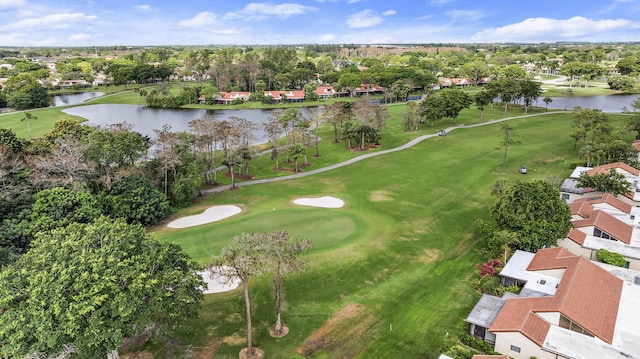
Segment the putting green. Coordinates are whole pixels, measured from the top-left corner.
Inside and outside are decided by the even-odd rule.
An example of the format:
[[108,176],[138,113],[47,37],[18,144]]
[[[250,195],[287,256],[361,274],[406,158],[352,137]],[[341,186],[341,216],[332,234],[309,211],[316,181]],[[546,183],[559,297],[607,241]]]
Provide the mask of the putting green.
[[259,213],[253,216],[239,216],[211,224],[181,229],[167,229],[162,236],[162,240],[177,243],[195,260],[204,264],[208,263],[213,255],[219,255],[222,248],[232,243],[233,237],[242,233],[259,232],[270,232],[286,229],[294,239],[308,239],[313,243],[313,249],[326,248],[336,244],[346,242],[354,232],[356,225],[351,213],[333,209],[307,208],[289,208],[280,210]]

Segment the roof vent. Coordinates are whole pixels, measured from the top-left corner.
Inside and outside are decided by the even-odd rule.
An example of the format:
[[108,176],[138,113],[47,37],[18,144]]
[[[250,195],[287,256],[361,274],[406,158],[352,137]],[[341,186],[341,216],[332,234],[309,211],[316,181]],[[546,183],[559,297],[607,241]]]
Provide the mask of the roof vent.
[[546,284],[546,280],[542,279],[538,281],[538,284],[544,285]]
[[639,275],[635,277],[634,284],[636,285],[640,285],[640,275]]

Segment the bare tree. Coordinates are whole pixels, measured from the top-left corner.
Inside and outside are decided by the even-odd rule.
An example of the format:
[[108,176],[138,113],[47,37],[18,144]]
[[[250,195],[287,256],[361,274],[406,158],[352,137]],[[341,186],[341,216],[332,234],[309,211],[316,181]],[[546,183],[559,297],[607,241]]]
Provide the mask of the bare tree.
[[51,187],[60,186],[67,187],[71,186],[76,182],[84,180],[94,174],[95,170],[88,161],[86,155],[89,144],[75,137],[64,137],[55,139],[54,145],[48,154],[41,155],[30,157],[30,161],[32,169],[30,175],[34,183],[44,184],[47,183],[44,187]]
[[216,131],[219,123],[210,115],[205,115],[189,122],[189,128],[195,134],[194,142],[195,148],[201,155],[206,166],[204,175],[206,183],[211,184],[215,184],[215,179],[212,179],[212,173],[215,178],[215,164],[218,139]]
[[164,180],[164,191],[166,196],[168,196],[168,175],[170,171],[172,172],[174,181],[174,186],[177,182],[177,167],[183,164],[183,159],[178,150],[182,143],[182,139],[176,132],[172,132],[170,125],[165,124],[160,130],[155,129],[156,136],[154,140],[154,144],[156,147],[154,153],[155,158],[160,161],[160,167],[163,172]]
[[278,146],[278,141],[281,136],[284,132],[282,125],[279,121],[280,111],[273,111],[270,116],[267,123],[263,123],[263,128],[269,139],[271,146],[271,160],[275,160],[275,169],[278,170],[279,168],[278,155],[279,155]]
[[283,230],[265,234],[266,248],[266,254],[273,268],[276,306],[276,322],[273,329],[273,336],[281,336],[286,334],[288,330],[281,320],[281,289],[284,283],[284,276],[289,273],[300,271],[307,262],[300,258],[301,253],[312,246],[309,240],[302,240],[294,241],[288,232]]
[[242,281],[243,285],[245,303],[247,327],[247,338],[248,342],[247,351],[247,355],[250,359],[258,354],[254,350],[252,338],[251,306],[248,283],[251,277],[262,274],[266,268],[264,265],[264,251],[265,235],[260,233],[244,233],[233,238],[233,245],[223,248],[221,256],[215,258],[210,269],[214,275],[231,280],[238,278]]

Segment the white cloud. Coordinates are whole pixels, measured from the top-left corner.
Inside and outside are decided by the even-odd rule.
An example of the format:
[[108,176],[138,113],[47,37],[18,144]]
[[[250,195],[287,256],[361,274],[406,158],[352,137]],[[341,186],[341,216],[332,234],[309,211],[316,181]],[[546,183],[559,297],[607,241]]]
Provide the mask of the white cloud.
[[194,28],[203,27],[209,26],[215,24],[218,16],[213,13],[204,11],[199,13],[194,17],[190,19],[183,20],[178,22],[178,25],[182,27]]
[[70,27],[72,23],[79,22],[85,22],[97,19],[98,17],[94,15],[86,15],[82,13],[58,13],[36,18],[29,18],[17,21],[0,27],[2,30],[13,29],[36,28],[40,27],[51,28],[66,28]]
[[320,36],[318,39],[319,42],[323,43],[330,42],[336,39],[336,36],[333,34],[327,34]]
[[454,11],[450,11],[446,12],[446,14],[455,20],[468,21],[474,21],[478,20],[484,16],[482,12],[478,11],[466,10],[452,10]]
[[387,10],[382,13],[382,15],[387,16],[389,16],[397,14],[398,13],[394,10]]
[[91,36],[85,33],[80,33],[71,35],[68,37],[68,41],[73,42],[85,41],[90,39],[91,37]]
[[17,8],[27,4],[24,0],[0,0],[0,10],[4,9]]
[[347,26],[351,28],[362,28],[371,27],[380,24],[385,20],[383,18],[373,13],[373,11],[367,9],[360,12],[350,15],[347,19]]
[[227,13],[225,16],[226,19],[236,19],[241,18],[247,20],[262,20],[271,17],[275,17],[283,19],[289,18],[298,15],[300,15],[315,11],[317,8],[294,3],[287,3],[275,4],[266,2],[264,3],[249,3],[241,11]]
[[606,38],[606,33],[611,32],[635,29],[639,28],[640,25],[627,20],[621,19],[594,20],[583,17],[577,16],[567,19],[533,18],[527,19],[519,23],[512,24],[497,28],[489,29],[479,32],[472,36],[472,41],[485,42],[535,41],[555,41],[571,39],[582,40],[593,40],[597,38]]
[[136,9],[142,11],[146,11],[151,10],[152,6],[147,4],[143,4],[141,5],[137,5],[133,7]]
[[219,35],[237,35],[242,34],[246,32],[246,29],[225,29],[223,30],[218,30],[213,32],[214,34]]

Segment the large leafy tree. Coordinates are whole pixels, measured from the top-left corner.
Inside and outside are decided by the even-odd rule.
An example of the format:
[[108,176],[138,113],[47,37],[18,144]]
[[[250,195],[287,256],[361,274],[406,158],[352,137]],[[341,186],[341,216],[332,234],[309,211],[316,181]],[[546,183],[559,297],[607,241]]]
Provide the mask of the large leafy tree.
[[148,226],[156,224],[168,214],[169,210],[169,202],[166,196],[160,191],[154,188],[148,180],[137,175],[133,175],[114,182],[111,191],[106,197],[106,201],[108,204],[106,209],[109,214],[116,218],[123,218],[129,223],[136,223]]
[[362,84],[362,77],[358,74],[349,72],[340,76],[338,80],[338,87],[341,89],[347,89],[352,97],[355,95],[355,89]]
[[457,118],[462,110],[469,107],[473,103],[473,99],[470,95],[465,92],[456,88],[452,88],[454,89],[443,90],[440,96],[442,98],[444,105],[445,117],[452,118],[455,125],[457,122]]
[[197,272],[198,268],[175,244],[161,243],[148,234],[142,226],[126,224],[123,220],[113,220],[104,217],[90,224],[75,224],[40,234],[29,252],[0,272],[0,306],[3,310],[0,326],[0,341],[4,344],[0,350],[4,357],[22,357],[33,354],[55,355],[70,348],[81,358],[98,358],[120,346],[124,338],[134,336],[150,325],[158,329],[176,329],[184,318],[196,317],[203,295],[201,289],[204,284]]
[[150,146],[150,139],[137,132],[131,130],[132,126],[126,123],[120,123],[108,127],[108,128],[96,130],[89,134],[89,146],[87,150],[87,159],[96,166],[98,174],[105,188],[109,190],[113,181],[120,175],[132,167],[147,151]]
[[623,174],[619,173],[613,168],[607,173],[601,173],[590,175],[586,173],[581,174],[577,186],[581,188],[593,188],[600,192],[609,193],[615,196],[628,193],[631,189],[631,183],[628,182]]
[[571,213],[565,201],[560,197],[557,189],[548,181],[539,180],[530,182],[519,182],[504,191],[498,200],[490,210],[491,215],[496,222],[499,230],[508,230],[518,234],[518,239],[515,244],[516,249],[534,252],[545,246],[555,246],[558,239],[565,237],[571,227]]

